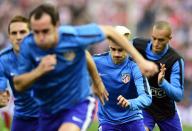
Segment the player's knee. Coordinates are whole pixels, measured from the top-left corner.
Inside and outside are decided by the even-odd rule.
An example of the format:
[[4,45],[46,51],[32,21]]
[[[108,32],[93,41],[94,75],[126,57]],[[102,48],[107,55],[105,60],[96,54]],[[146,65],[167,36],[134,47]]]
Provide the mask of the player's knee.
[[145,131],[150,131],[148,127],[146,125],[145,127]]
[[60,127],[58,131],[80,131],[80,128],[76,125],[72,123],[63,123]]

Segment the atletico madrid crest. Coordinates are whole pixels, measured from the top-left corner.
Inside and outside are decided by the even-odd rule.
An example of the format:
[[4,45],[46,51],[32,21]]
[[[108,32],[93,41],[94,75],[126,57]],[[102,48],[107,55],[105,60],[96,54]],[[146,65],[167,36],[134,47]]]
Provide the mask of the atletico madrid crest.
[[122,74],[122,77],[121,78],[123,83],[125,83],[125,84],[129,82],[130,80],[130,75],[126,73],[127,74]]

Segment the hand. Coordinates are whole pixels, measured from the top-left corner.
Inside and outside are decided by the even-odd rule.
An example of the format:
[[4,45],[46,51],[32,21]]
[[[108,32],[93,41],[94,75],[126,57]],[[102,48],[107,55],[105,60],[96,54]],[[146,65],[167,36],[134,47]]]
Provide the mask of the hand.
[[121,95],[119,95],[117,99],[118,101],[118,103],[117,104],[124,108],[128,107],[129,105],[129,103],[127,99],[126,99]]
[[160,71],[158,75],[158,84],[161,84],[164,78],[166,69],[165,66],[165,64],[160,63]]
[[38,68],[38,72],[39,71],[43,74],[44,74],[55,69],[55,66],[57,62],[56,57],[56,55],[48,55],[42,58],[40,63],[37,68]]
[[108,101],[108,98],[109,94],[106,89],[102,81],[103,80],[100,80],[96,82],[93,82],[93,91],[95,95],[99,98],[103,106],[105,104],[105,100]]
[[0,92],[0,107],[4,107],[8,105],[10,99],[10,95],[9,91],[5,90],[7,91]]
[[138,64],[140,68],[140,69],[144,76],[145,75],[147,77],[153,76],[154,75],[158,72],[158,68],[156,64],[150,61],[146,60],[143,61],[139,63]]

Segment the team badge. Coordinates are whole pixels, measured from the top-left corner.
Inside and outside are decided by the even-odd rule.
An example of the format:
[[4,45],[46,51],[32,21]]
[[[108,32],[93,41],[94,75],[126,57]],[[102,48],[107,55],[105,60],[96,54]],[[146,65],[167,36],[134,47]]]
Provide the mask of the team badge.
[[76,55],[74,51],[66,51],[68,52],[64,52],[63,55],[66,60],[71,61],[76,57]]
[[122,74],[122,77],[121,78],[123,83],[125,83],[125,84],[129,82],[130,80],[130,75],[126,73],[127,74]]

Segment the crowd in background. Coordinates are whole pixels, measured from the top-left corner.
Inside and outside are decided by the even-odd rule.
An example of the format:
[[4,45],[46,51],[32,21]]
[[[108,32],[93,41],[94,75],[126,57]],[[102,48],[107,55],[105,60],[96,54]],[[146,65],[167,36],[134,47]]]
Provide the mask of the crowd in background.
[[[9,43],[7,33],[7,25],[10,19],[17,14],[21,14],[27,16],[31,9],[43,2],[50,2],[54,4],[58,7],[60,12],[61,24],[68,24],[79,25],[87,23],[94,22],[101,24],[120,25],[124,25],[131,29],[132,34],[132,38],[137,37],[143,37],[150,38],[150,31],[154,21],[159,20],[166,20],[170,22],[173,28],[173,37],[172,41],[170,45],[176,49],[185,59],[185,93],[184,100],[178,104],[182,117],[184,122],[192,125],[192,121],[190,116],[192,116],[192,54],[191,56],[192,48],[192,0],[133,0],[71,0],[46,0],[42,1],[38,0],[1,0],[0,3],[0,49],[5,48]],[[99,45],[91,47],[90,50],[93,53],[100,53],[107,50],[107,44],[99,44]]]

